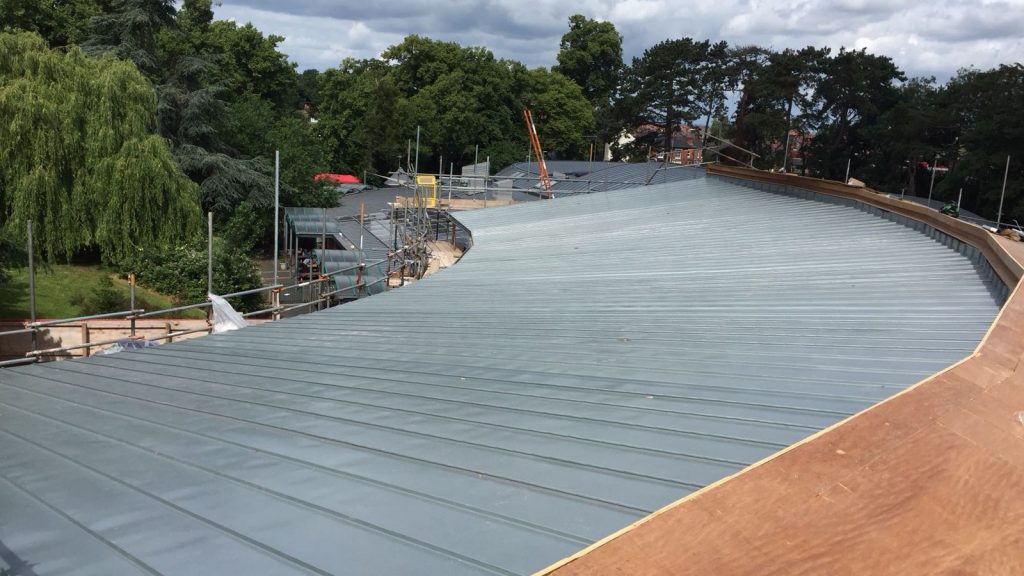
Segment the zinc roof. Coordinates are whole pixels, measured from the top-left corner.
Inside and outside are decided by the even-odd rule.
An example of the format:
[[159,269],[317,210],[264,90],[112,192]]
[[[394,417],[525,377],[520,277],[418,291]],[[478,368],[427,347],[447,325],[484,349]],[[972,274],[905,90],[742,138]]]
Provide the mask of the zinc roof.
[[30,563],[36,573],[154,574],[235,573],[259,574],[529,574],[702,487],[889,396],[970,353],[999,309],[999,291],[984,266],[919,231],[848,206],[759,191],[715,178],[700,179],[482,210],[457,215],[473,233],[473,246],[457,265],[409,286],[318,313],[138,351],[4,370],[0,379],[0,511],[0,540],[10,553],[1,557]]

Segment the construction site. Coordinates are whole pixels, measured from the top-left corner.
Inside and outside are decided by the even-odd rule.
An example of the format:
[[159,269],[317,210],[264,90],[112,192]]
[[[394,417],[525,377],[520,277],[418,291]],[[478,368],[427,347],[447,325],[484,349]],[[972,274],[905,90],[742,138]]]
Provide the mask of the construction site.
[[[280,270],[298,284],[272,283],[265,323],[116,354],[85,357],[13,367],[0,371],[0,542],[0,565],[13,573],[164,574],[753,574],[1022,572],[1024,437],[1022,245],[922,206],[846,184],[733,167],[575,162],[515,165],[472,186],[458,186],[453,174],[411,174],[414,183],[376,209],[369,190],[357,214],[330,217],[322,210],[283,209]],[[42,339],[45,322],[22,329]],[[129,311],[133,327],[147,312]]]

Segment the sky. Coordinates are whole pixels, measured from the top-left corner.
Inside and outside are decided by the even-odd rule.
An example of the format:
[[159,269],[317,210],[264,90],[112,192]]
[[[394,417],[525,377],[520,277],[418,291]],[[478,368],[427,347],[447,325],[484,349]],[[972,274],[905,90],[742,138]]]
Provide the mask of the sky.
[[612,22],[621,35],[626,62],[661,40],[685,37],[726,41],[731,45],[758,45],[778,49],[808,46],[865,49],[872,53],[889,56],[909,76],[934,76],[942,83],[963,67],[991,68],[1001,63],[1024,62],[1024,0],[925,1],[921,0],[700,0],[693,2],[658,0],[345,0],[222,0],[215,8],[216,17],[254,25],[265,34],[275,34],[286,38],[279,47],[300,69],[336,67],[345,57],[372,58],[410,33],[489,49],[498,57],[518,60],[531,67],[555,65],[561,35],[567,31],[569,15],[578,13],[593,19]]

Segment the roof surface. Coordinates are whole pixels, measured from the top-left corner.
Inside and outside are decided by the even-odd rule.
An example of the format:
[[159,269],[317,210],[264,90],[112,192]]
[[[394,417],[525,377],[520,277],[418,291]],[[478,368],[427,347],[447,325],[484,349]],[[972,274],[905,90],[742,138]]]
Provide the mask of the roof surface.
[[999,307],[971,260],[918,232],[853,208],[757,191],[715,179],[702,179],[459,214],[474,234],[474,246],[457,265],[407,287],[326,311],[145,350],[0,371],[0,561],[29,563],[36,573],[131,574],[529,574],[690,493],[889,396],[971,352]]
[[[804,186],[836,196],[855,198],[939,229],[980,249],[1008,284],[1017,286],[974,354],[896,395],[715,485],[685,497],[542,573],[558,576],[717,574],[742,575],[894,574],[1024,574],[1024,427],[1024,292],[1019,281],[1024,271],[1024,244],[999,237],[955,219],[868,191],[823,181],[748,171],[745,176],[775,185]],[[716,167],[714,171],[736,173],[742,170]]]
[[[552,193],[557,197],[597,191],[617,190],[652,184],[660,184],[702,178],[704,173],[700,168],[690,166],[668,165],[656,162],[628,163],[616,162],[560,161],[546,161],[546,167],[555,180],[552,184]],[[539,194],[538,168],[536,162],[524,163],[513,164],[499,172],[492,178],[499,181],[511,179],[513,188],[534,191]]]

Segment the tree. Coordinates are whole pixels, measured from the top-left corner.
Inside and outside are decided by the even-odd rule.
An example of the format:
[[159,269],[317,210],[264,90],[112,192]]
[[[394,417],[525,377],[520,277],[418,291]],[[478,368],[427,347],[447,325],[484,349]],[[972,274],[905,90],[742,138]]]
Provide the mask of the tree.
[[131,63],[106,58],[91,59],[75,47],[65,51],[50,50],[36,34],[0,34],[0,118],[0,156],[6,159],[0,166],[0,210],[7,230],[20,236],[27,220],[33,221],[39,251],[47,260],[69,259],[79,250],[97,247],[106,261],[117,262],[139,245],[169,243],[188,236],[197,229],[200,221],[197,188],[179,171],[164,140],[153,135],[156,102],[152,87]]
[[611,22],[601,22],[576,14],[569,17],[569,30],[561,38],[560,50],[557,56],[558,64],[553,70],[572,80],[580,87],[585,98],[596,108],[607,107],[610,99],[616,90],[623,67],[622,46],[622,37]]
[[788,134],[791,129],[807,130],[802,121],[811,107],[810,98],[822,80],[824,62],[828,55],[828,49],[818,49],[809,46],[799,51],[788,49],[778,52],[761,52],[744,74],[742,97],[736,111],[737,127],[744,145],[761,156],[760,167],[774,168],[786,163],[780,154],[784,154]]
[[71,1],[49,0],[3,0],[0,5],[0,30],[23,31],[37,32],[52,47],[65,46],[79,43],[87,32],[90,19],[100,13],[107,5],[107,0],[75,0]]
[[91,32],[82,44],[87,53],[93,55],[112,54],[119,58],[130,60],[143,72],[149,75],[158,73],[159,62],[156,58],[157,38],[159,32],[163,29],[174,25],[175,11],[174,0],[112,0],[111,9],[92,18],[90,24]]
[[1017,63],[983,71],[971,69],[961,71],[948,84],[941,100],[945,108],[951,111],[956,132],[959,136],[959,147],[954,152],[952,173],[947,177],[951,196],[956,193],[955,189],[964,184],[965,205],[992,219],[996,218],[1007,156],[1011,156],[1003,221],[1024,220],[1024,126],[1021,121],[1024,116],[1024,65]]
[[732,54],[726,42],[721,41],[714,44],[709,45],[700,73],[700,87],[698,91],[698,100],[701,104],[702,114],[705,118],[705,134],[709,128],[712,117],[724,115],[726,108],[726,92],[732,88],[738,81],[739,68],[733,64]]
[[611,141],[621,132],[623,124],[614,112],[612,102],[617,95],[624,66],[622,51],[622,38],[611,22],[602,22],[588,19],[580,14],[569,17],[569,30],[562,36],[557,66],[552,69],[575,82],[582,90],[582,95],[592,104],[595,136],[598,144]]
[[889,57],[868,54],[865,49],[848,51],[842,48],[835,56],[824,61],[823,71],[826,78],[815,86],[809,112],[806,116],[809,126],[816,134],[809,151],[810,163],[816,174],[826,178],[843,179],[848,158],[861,157],[869,144],[862,131],[875,123],[881,114],[896,103],[898,95],[896,83],[906,78]]
[[596,144],[592,138],[594,127],[594,114],[578,85],[558,72],[550,72],[542,67],[528,71],[528,84],[524,93],[524,99],[538,114],[535,124],[541,141],[545,149],[555,157],[564,158],[582,158],[587,156],[589,144]]
[[242,94],[254,94],[273,102],[279,110],[288,111],[296,109],[300,104],[298,93],[298,77],[294,66],[277,48],[285,37],[274,35],[265,36],[251,24],[240,26],[230,21],[218,20],[211,23],[203,33],[200,43],[202,47],[195,54],[201,57],[214,57],[215,72],[207,79],[207,83],[216,83],[222,87],[229,101]]
[[320,101],[319,108],[319,122],[315,128],[326,149],[327,161],[334,169],[360,173],[364,170],[374,173],[385,173],[396,168],[396,157],[401,154],[404,158],[405,147],[400,135],[400,122],[398,107],[403,98],[390,67],[381,60],[360,60],[346,59],[339,68],[326,71],[319,82]]
[[[880,114],[877,121],[864,127],[861,132],[866,143],[863,153],[851,160],[851,174],[878,189],[896,193],[903,190],[909,195],[926,195],[931,181],[929,170],[917,170],[921,162],[933,164],[940,151],[949,151],[955,139],[951,114],[940,105],[941,90],[932,79],[915,78],[897,87],[895,103]],[[950,158],[947,153],[938,160],[947,166]],[[937,181],[941,189],[947,179],[940,177]]]
[[657,124],[663,127],[663,146],[666,152],[671,150],[673,133],[680,124],[691,122],[700,116],[702,110],[700,100],[702,74],[707,62],[710,45],[708,41],[697,42],[689,38],[663,41],[646,50],[641,57],[635,58],[626,73],[623,88],[623,96],[619,103],[619,109],[628,124],[634,128],[647,124]]
[[177,19],[180,27],[187,33],[197,32],[202,33],[207,31],[214,18],[214,14],[212,8],[212,0],[184,0],[182,7],[178,13]]

